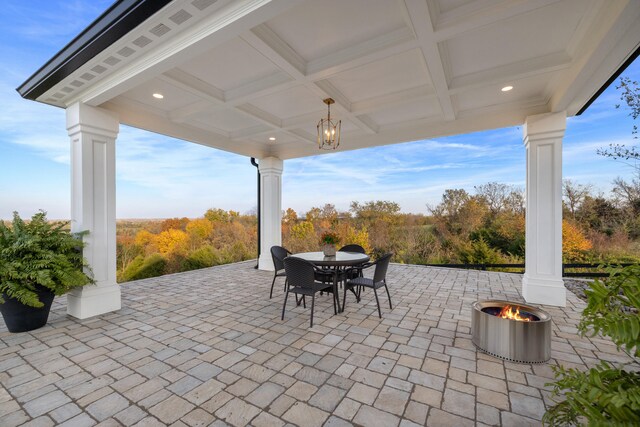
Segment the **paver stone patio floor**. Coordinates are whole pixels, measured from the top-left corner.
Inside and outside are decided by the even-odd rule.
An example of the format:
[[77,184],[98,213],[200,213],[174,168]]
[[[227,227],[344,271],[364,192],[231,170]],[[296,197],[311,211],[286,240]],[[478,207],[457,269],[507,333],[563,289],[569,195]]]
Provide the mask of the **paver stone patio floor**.
[[47,326],[30,333],[10,334],[0,319],[0,426],[69,426],[114,425],[235,426],[350,426],[481,426],[486,425],[537,426],[551,400],[545,384],[553,378],[551,365],[585,368],[602,359],[615,362],[630,361],[607,339],[578,337],[576,329],[584,303],[568,291],[567,308],[544,307],[553,317],[552,360],[545,364],[520,364],[505,362],[475,350],[470,334],[470,304],[479,299],[495,298],[522,301],[520,275],[391,264],[387,277],[394,307],[391,311],[385,294],[381,292],[382,319],[378,319],[373,292],[363,292],[363,301],[359,304],[348,294],[345,312],[334,316],[330,295],[318,296],[313,329],[309,328],[309,304],[305,310],[290,298],[284,321],[280,320],[283,299],[282,278],[277,281],[273,299],[268,299],[272,273],[253,269],[255,260],[122,284],[122,310],[82,321],[66,316],[66,298],[56,298]]

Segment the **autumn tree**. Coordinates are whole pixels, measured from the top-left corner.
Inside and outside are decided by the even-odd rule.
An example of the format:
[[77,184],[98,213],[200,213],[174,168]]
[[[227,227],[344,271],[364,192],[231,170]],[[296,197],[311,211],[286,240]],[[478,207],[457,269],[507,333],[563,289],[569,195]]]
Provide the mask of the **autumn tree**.
[[564,203],[572,217],[575,219],[576,215],[576,211],[586,197],[590,195],[591,190],[591,186],[579,184],[569,179],[563,179],[563,198]]
[[294,224],[297,222],[298,218],[297,213],[292,208],[288,208],[283,214],[282,219],[283,222],[287,224]]
[[195,219],[189,222],[186,227],[186,231],[189,236],[192,243],[193,248],[200,246],[203,241],[210,236],[213,230],[213,223],[209,220],[205,218],[198,218],[200,219]]
[[212,222],[229,222],[231,218],[228,212],[222,209],[210,208],[205,213],[203,217]]
[[169,229],[158,234],[156,238],[156,243],[158,248],[158,252],[163,255],[172,254],[185,254],[188,250],[189,237],[184,231],[175,229]]
[[[634,81],[627,77],[621,77],[617,89],[622,90],[620,98],[624,103],[629,111],[629,115],[635,121],[640,115],[640,86],[638,82]],[[640,170],[640,164],[636,163],[640,160],[640,151],[637,145],[631,145],[611,143],[608,148],[602,148],[597,151],[600,155],[617,160],[631,161],[636,162],[632,165],[636,170]],[[638,129],[635,123],[632,129],[633,140],[637,142],[637,137]],[[617,104],[615,108],[620,108],[622,104]]]
[[166,231],[172,229],[180,230],[185,231],[186,227],[190,220],[185,217],[181,218],[172,218],[164,220],[161,224],[161,230]]

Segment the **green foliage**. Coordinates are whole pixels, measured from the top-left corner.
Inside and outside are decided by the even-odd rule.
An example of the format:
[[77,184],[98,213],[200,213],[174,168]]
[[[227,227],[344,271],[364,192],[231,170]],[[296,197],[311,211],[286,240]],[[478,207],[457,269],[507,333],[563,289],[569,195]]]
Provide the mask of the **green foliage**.
[[137,280],[160,276],[164,274],[167,266],[167,260],[162,256],[158,252],[147,257],[139,256],[135,258],[125,270],[122,275],[122,279],[125,281]]
[[143,264],[145,259],[144,255],[138,255],[130,262],[118,276],[118,282],[126,282],[134,279],[133,278],[136,274],[141,268]]
[[339,243],[340,243],[340,238],[337,233],[329,231],[326,231],[321,234],[320,239],[320,243],[322,244],[335,245]]
[[471,242],[467,245],[461,247],[459,251],[459,255],[461,262],[471,264],[499,263],[501,260],[501,256],[500,252],[490,247],[484,239],[480,238],[479,240]]
[[[0,291],[9,297],[16,299],[26,306],[43,307],[35,292],[38,287],[48,288],[56,295],[62,295],[74,288],[93,283],[93,279],[84,272],[89,270],[82,253],[83,241],[65,229],[67,223],[49,223],[46,218],[46,212],[42,211],[34,215],[29,222],[23,221],[15,211],[10,227],[0,220]],[[0,303],[4,302],[0,295]]]
[[637,426],[640,422],[640,374],[615,367],[602,360],[599,365],[585,372],[572,368],[567,370],[561,366],[555,368],[556,377],[560,378],[553,386],[553,395],[564,395],[564,400],[551,407],[544,416],[543,421],[550,426],[562,426],[582,424],[582,420],[586,419],[589,426]]
[[184,261],[181,270],[186,271],[210,267],[212,266],[221,264],[222,262],[219,252],[209,245],[198,248],[189,254]]
[[611,338],[618,348],[623,347],[630,353],[640,356],[640,318],[637,314],[640,310],[640,265],[633,265],[625,268],[610,267],[605,270],[611,275],[606,282],[596,280],[586,292],[588,303],[583,313],[579,329],[582,334],[590,333],[594,335],[600,333]]
[[[640,424],[640,373],[626,370],[603,361],[599,365],[585,372],[575,369],[555,368],[556,383],[552,384],[554,396],[563,395],[564,400],[551,407],[544,417],[544,421],[552,426],[561,426],[580,423],[584,419],[592,426],[604,425],[627,426]],[[611,276],[605,281],[595,281],[590,289],[586,291],[588,302],[578,326],[580,333],[594,335],[599,333],[610,337],[619,349],[623,347],[636,357],[640,355],[640,322],[638,316],[640,308],[640,265],[634,265],[626,268],[612,267],[606,269]]]
[[213,223],[218,222],[230,222],[231,218],[230,214],[222,209],[218,209],[210,208],[205,212],[204,217]]

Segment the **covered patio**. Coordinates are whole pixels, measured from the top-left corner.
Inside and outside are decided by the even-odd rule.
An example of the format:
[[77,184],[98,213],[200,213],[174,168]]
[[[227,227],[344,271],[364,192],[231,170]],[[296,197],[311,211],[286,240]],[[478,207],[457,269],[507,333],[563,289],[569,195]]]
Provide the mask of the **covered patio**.
[[521,275],[392,264],[388,276],[394,308],[379,319],[371,292],[358,304],[349,298],[345,312],[334,316],[330,297],[319,298],[314,329],[308,329],[308,310],[290,307],[282,323],[280,313],[283,296],[281,289],[269,300],[270,272],[255,270],[251,261],[127,283],[122,287],[123,309],[82,321],[66,315],[66,298],[56,299],[47,327],[29,333],[11,334],[0,324],[0,425],[77,426],[105,425],[272,426],[294,425],[315,426],[469,426],[500,425],[537,426],[551,401],[545,383],[553,380],[551,365],[586,368],[600,360],[630,362],[608,339],[577,337],[576,328],[584,303],[568,291],[566,307],[544,306],[553,318],[551,360],[545,364],[515,364],[480,353],[470,341],[470,304],[480,298],[495,298],[521,301]]
[[68,314],[82,319],[122,309],[120,288],[116,282],[115,205],[115,149],[120,123],[259,159],[260,269],[273,269],[269,248],[281,244],[282,176],[285,159],[320,154],[316,142],[316,124],[327,112],[322,100],[332,97],[334,118],[342,121],[340,150],[350,150],[523,124],[526,188],[526,270],[520,284],[526,302],[563,306],[568,304],[562,278],[562,142],[567,118],[581,113],[640,52],[640,3],[633,0],[495,0],[313,1],[291,0],[119,0],[17,89],[23,97],[66,109],[71,148],[71,218],[74,231],[87,231],[85,252],[98,284],[77,290],[68,296]]

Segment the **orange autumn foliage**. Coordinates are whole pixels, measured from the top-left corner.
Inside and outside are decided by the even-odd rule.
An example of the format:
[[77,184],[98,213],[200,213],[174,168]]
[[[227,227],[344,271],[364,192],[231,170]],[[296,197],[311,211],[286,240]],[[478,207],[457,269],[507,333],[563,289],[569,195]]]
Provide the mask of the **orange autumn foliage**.
[[562,239],[563,257],[564,261],[580,261],[584,258],[585,252],[591,249],[592,245],[579,228],[567,220],[563,220],[562,235]]
[[165,255],[171,253],[185,254],[188,250],[189,236],[183,231],[174,229],[170,229],[160,233],[156,237],[156,243],[160,254]]

